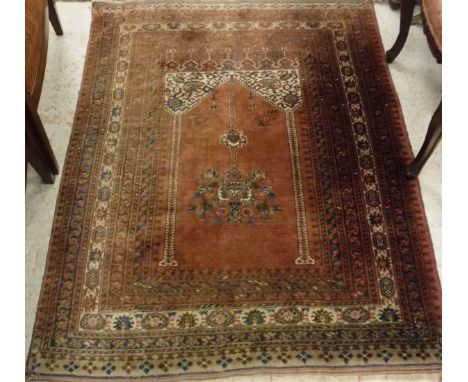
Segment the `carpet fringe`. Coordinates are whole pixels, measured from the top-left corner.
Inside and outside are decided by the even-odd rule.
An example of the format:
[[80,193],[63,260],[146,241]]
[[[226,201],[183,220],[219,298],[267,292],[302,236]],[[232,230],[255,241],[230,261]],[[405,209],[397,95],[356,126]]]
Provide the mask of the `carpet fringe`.
[[[188,375],[183,374],[179,375],[142,378],[119,378],[118,382],[193,382],[198,381],[221,382],[265,382],[312,382],[416,382],[442,382],[442,373],[440,369],[422,371],[409,369],[406,371],[399,370],[394,372],[388,370],[384,371],[361,369],[361,373],[356,369],[348,374],[344,374],[344,371],[340,371],[326,370],[306,372],[288,368],[281,370],[236,370],[231,372],[211,373],[204,373]],[[109,378],[98,378],[58,376],[49,376],[29,375],[26,380],[28,382],[109,382]]]

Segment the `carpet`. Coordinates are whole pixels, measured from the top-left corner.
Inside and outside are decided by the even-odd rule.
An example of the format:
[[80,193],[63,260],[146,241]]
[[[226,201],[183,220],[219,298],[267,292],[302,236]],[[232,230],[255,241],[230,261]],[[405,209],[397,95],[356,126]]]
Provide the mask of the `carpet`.
[[372,4],[365,0],[324,1],[318,2],[237,2],[95,3],[86,66],[58,199],[47,264],[27,366],[28,377],[32,380],[137,378],[199,378],[240,373],[280,371],[329,373],[406,372],[441,370],[440,287],[417,181],[407,181],[400,170],[412,158],[397,98],[386,66]]

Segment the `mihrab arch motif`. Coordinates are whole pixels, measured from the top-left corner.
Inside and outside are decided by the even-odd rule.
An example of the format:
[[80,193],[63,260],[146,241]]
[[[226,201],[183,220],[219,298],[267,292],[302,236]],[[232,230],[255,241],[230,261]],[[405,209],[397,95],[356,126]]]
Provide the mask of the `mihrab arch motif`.
[[302,99],[298,69],[290,69],[286,70],[269,70],[202,72],[186,72],[170,73],[166,75],[165,82],[165,108],[170,114],[177,115],[182,115],[193,109],[205,99],[214,91],[225,84],[230,80],[234,80],[254,93],[275,108],[286,113],[291,112],[298,108],[302,103]]
[[163,258],[158,265],[163,266],[178,266],[175,253],[176,208],[182,116],[195,108],[219,88],[231,81],[236,82],[261,98],[273,107],[285,114],[285,125],[288,136],[296,215],[298,250],[298,254],[294,261],[298,265],[314,264],[315,260],[310,256],[303,191],[299,149],[295,124],[294,112],[302,103],[302,98],[299,73],[297,69],[268,70],[193,72],[185,72],[167,73],[165,79],[165,110],[173,116],[173,129],[172,133],[168,201],[168,212],[166,218],[165,244]]

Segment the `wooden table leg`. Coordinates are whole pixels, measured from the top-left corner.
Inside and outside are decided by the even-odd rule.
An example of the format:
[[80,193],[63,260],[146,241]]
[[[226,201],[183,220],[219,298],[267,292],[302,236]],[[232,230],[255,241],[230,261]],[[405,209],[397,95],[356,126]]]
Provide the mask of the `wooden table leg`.
[[423,144],[419,152],[416,157],[413,161],[406,169],[406,174],[408,178],[412,179],[416,178],[419,174],[422,168],[434,150],[440,140],[442,136],[442,100],[431,119],[427,133]]
[[25,120],[26,118],[26,143],[27,159],[32,166],[38,173],[41,177],[44,183],[50,184],[54,183],[54,175],[58,175],[58,165],[54,154],[50,145],[50,143],[38,114],[34,108],[31,108],[26,100]]
[[416,2],[416,0],[401,0],[400,30],[396,41],[390,50],[386,51],[386,61],[389,63],[393,62],[398,55],[401,51],[406,41],[408,36],[411,23]]
[[56,34],[60,36],[63,35],[63,30],[61,24],[60,19],[58,15],[56,7],[55,0],[48,0],[49,18],[50,21],[53,27]]

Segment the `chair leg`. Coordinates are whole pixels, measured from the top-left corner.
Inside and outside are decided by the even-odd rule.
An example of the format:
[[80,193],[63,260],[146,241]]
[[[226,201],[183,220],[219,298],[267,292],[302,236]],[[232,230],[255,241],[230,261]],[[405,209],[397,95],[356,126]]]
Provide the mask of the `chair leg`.
[[434,150],[440,140],[442,136],[442,102],[441,102],[435,112],[431,119],[427,133],[423,144],[419,152],[416,157],[410,165],[406,169],[406,174],[409,179],[413,179],[418,176],[422,168]]
[[386,51],[386,61],[389,63],[393,62],[398,55],[401,51],[407,39],[409,33],[409,29],[411,25],[413,14],[415,6],[416,0],[401,0],[400,30],[396,41],[390,50]]
[[41,121],[36,111],[26,102],[26,111],[25,115],[26,129],[26,145],[27,159],[32,166],[38,173],[41,177],[44,183],[50,184],[54,183],[54,175],[58,175],[58,165],[55,156],[53,152]]
[[[44,158],[39,148],[34,140],[29,140],[26,137],[26,150],[28,154],[28,161],[34,169],[38,173],[42,180],[46,184],[53,184],[55,179],[54,173],[53,175],[47,166],[47,163]],[[27,175],[27,169],[26,171],[26,177]]]
[[397,10],[399,9],[401,4],[401,0],[389,0],[389,4],[390,6],[393,10]]
[[63,35],[63,30],[61,24],[60,19],[58,15],[55,3],[55,0],[48,0],[49,15],[49,19],[51,23],[56,34],[60,36]]

